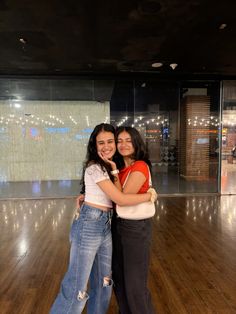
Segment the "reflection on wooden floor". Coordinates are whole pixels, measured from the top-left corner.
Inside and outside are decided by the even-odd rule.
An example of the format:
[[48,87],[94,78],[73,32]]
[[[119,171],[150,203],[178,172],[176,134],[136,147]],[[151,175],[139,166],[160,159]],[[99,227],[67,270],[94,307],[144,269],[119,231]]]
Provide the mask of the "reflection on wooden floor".
[[236,194],[236,183],[235,185],[236,179],[236,158],[233,158],[229,160],[231,160],[231,163],[228,162],[228,160],[222,160],[221,179],[221,193],[224,194]]
[[[149,283],[157,313],[169,314],[188,313],[206,314],[213,313],[236,313],[236,196],[225,196],[223,197],[204,197],[160,198],[157,205],[157,213],[154,219],[154,230]],[[68,237],[69,229],[76,200],[70,199],[59,199],[55,200],[0,201],[0,226],[1,230],[0,245],[0,314],[47,314],[57,292],[63,274],[67,267],[69,247]],[[117,314],[117,309],[114,297],[108,314]]]

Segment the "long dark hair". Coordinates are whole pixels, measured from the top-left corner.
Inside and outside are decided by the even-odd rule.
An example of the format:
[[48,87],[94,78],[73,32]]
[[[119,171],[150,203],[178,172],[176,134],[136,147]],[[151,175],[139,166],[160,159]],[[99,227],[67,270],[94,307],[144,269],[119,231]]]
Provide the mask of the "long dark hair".
[[84,176],[86,168],[90,165],[94,163],[95,164],[99,164],[104,172],[107,171],[112,181],[114,181],[114,177],[110,174],[111,168],[111,166],[105,163],[99,156],[97,150],[96,140],[99,133],[102,132],[110,132],[115,135],[115,128],[111,125],[106,123],[102,123],[96,126],[91,134],[88,142],[87,151],[86,157],[83,168],[83,173],[82,178],[80,183],[82,187],[81,193],[84,193]]
[[[151,170],[151,163],[149,159],[149,155],[145,144],[140,134],[137,129],[134,128],[129,126],[121,126],[116,129],[115,137],[117,142],[119,134],[123,132],[127,132],[130,135],[131,139],[134,149],[134,153],[132,157],[135,161],[140,160],[145,161],[148,165]],[[118,168],[123,168],[124,166],[124,161],[122,156],[117,152],[117,155],[116,160]]]

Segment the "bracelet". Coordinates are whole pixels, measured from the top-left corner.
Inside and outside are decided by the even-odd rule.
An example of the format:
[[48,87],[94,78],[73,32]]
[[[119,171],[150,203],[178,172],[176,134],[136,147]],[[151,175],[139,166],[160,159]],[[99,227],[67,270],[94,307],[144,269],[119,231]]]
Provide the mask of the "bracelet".
[[113,170],[110,172],[113,176],[114,175],[119,173],[119,170],[117,169]]

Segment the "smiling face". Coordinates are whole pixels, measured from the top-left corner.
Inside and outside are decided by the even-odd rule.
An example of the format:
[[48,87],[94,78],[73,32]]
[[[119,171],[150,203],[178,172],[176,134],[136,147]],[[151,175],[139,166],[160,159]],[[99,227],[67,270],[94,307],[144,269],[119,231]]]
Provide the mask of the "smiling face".
[[96,142],[97,152],[102,153],[102,155],[108,159],[111,159],[115,153],[116,151],[115,138],[113,133],[111,132],[109,132],[103,131],[99,133],[96,138]]
[[123,131],[118,135],[117,142],[117,148],[119,153],[124,157],[130,157],[134,154],[135,150],[132,143],[131,137],[129,133],[125,131]]

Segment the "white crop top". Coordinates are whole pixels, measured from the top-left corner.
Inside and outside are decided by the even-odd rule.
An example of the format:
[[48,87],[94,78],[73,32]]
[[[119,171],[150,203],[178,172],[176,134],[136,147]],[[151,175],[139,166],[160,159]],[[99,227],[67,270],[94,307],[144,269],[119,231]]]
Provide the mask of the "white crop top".
[[111,208],[112,208],[112,202],[108,197],[100,188],[97,184],[97,183],[110,178],[107,172],[108,171],[103,171],[100,165],[97,164],[93,164],[86,168],[85,173],[84,182],[85,180],[85,201],[95,204],[105,206]]

